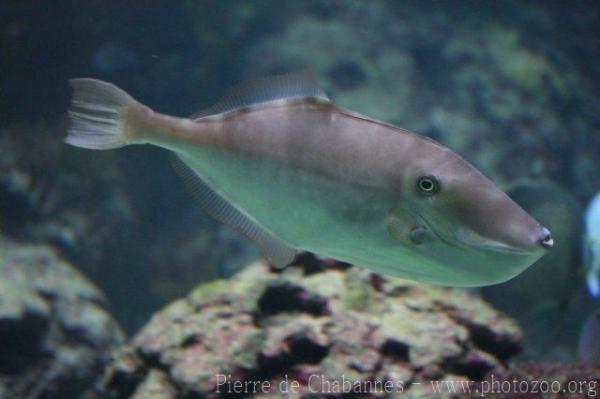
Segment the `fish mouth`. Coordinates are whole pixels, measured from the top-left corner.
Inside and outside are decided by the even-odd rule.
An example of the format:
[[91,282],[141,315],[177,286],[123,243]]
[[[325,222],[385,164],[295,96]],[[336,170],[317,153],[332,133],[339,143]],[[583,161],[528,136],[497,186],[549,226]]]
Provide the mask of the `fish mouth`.
[[490,240],[486,240],[488,241],[478,245],[485,250],[489,250],[497,252],[519,255],[530,255],[536,253],[544,253],[540,250],[536,250],[526,249],[509,245],[496,241]]
[[436,228],[435,224],[430,222],[423,215],[415,214],[413,216],[419,223],[423,227],[427,229],[441,242],[447,245],[465,249],[466,250],[471,250],[475,249],[485,251],[489,251],[513,255],[529,256],[540,251],[518,247],[507,244],[494,240],[486,238],[474,232],[463,229],[459,229],[456,233],[452,234],[444,231],[440,228]]

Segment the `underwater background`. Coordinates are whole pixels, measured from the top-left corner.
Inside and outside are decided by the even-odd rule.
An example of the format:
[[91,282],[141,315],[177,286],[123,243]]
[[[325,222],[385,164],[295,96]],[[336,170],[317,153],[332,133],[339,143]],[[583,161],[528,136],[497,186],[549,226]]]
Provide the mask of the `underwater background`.
[[[9,1],[0,3],[0,397],[152,397],[224,397],[232,393],[214,393],[219,373],[243,380],[260,379],[275,381],[288,374],[301,381],[310,373],[416,381],[459,375],[479,381],[491,373],[560,374],[564,364],[587,378],[600,361],[600,327],[588,329],[584,352],[599,359],[576,367],[584,322],[600,308],[586,286],[586,206],[600,189],[600,7],[597,1],[357,1],[353,0],[259,1]],[[465,157],[554,233],[555,249],[522,274],[505,284],[469,290],[451,290],[389,279],[370,272],[305,255],[300,265],[280,273],[259,262],[259,252],[239,234],[208,217],[188,198],[170,165],[167,152],[147,145],[94,153],[65,145],[71,77],[94,77],[116,84],[159,112],[183,117],[212,104],[226,89],[243,80],[294,70],[310,66],[327,92],[340,105],[431,137]],[[405,390],[401,397],[430,397],[414,388]],[[600,218],[587,224],[600,227]],[[362,331],[381,331],[372,337]]]

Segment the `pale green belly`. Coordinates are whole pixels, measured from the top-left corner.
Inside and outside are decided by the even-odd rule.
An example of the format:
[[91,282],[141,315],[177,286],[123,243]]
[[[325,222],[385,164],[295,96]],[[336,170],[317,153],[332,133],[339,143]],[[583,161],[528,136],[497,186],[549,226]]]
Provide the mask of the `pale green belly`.
[[387,212],[392,206],[392,199],[382,190],[370,189],[362,185],[340,182],[304,171],[291,168],[284,163],[247,156],[236,156],[230,153],[198,149],[191,154],[184,155],[184,159],[209,185],[252,218],[292,246],[321,253],[342,250],[362,244],[382,235],[385,229],[384,223]]

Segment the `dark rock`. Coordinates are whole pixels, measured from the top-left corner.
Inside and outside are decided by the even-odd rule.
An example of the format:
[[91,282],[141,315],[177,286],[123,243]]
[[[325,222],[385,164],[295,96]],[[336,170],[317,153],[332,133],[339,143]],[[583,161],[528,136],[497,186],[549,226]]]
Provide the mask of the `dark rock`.
[[321,315],[327,312],[326,304],[326,299],[307,291],[301,287],[286,282],[282,284],[277,283],[268,287],[258,301],[259,311],[266,315],[270,315],[281,312],[302,311],[315,315]]
[[[104,384],[106,392],[115,397],[126,397],[134,392],[145,392],[147,385],[164,392],[165,398],[188,397],[229,397],[228,389],[238,382],[249,396],[280,394],[289,397],[308,397],[323,384],[336,384],[344,379],[363,388],[369,383],[389,381],[406,387],[406,393],[419,393],[416,383],[435,377],[456,376],[479,379],[491,371],[501,371],[520,345],[521,333],[515,323],[474,296],[462,290],[437,288],[374,274],[364,269],[353,267],[342,270],[333,265],[307,275],[301,264],[277,271],[260,262],[248,267],[229,280],[220,280],[198,286],[187,298],[176,301],[157,314],[130,343],[121,348],[106,372]],[[285,381],[298,383],[297,391],[285,393],[281,389]],[[255,390],[250,386],[262,381],[271,384],[266,392],[263,385]],[[343,392],[334,393],[328,397],[345,397]],[[314,302],[327,311],[315,311]]]
[[123,341],[123,336],[118,326],[106,310],[105,297],[87,279],[70,265],[58,257],[53,250],[46,246],[18,244],[0,237],[0,398],[24,397],[33,399],[55,397],[81,397],[86,393],[92,395],[99,374],[108,360],[110,351]]

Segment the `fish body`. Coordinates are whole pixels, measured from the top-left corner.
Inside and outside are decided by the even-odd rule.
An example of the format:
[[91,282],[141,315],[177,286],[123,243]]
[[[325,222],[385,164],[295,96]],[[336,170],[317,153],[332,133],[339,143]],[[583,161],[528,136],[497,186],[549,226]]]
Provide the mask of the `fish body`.
[[258,243],[268,258],[282,264],[288,263],[299,250],[305,250],[392,275],[431,283],[454,286],[477,286],[501,282],[516,275],[538,259],[552,243],[550,234],[490,181],[458,155],[433,140],[337,106],[305,75],[291,75],[273,78],[231,93],[213,107],[190,118],[176,118],[156,113],[111,84],[88,79],[74,81],[75,93],[71,111],[72,123],[67,142],[86,148],[115,148],[123,145],[151,143],[177,153],[176,167],[201,205],[216,218],[235,227]]
[[583,242],[583,257],[586,270],[586,279],[588,290],[593,297],[600,297],[600,194],[597,194],[590,202],[585,213],[585,232]]

